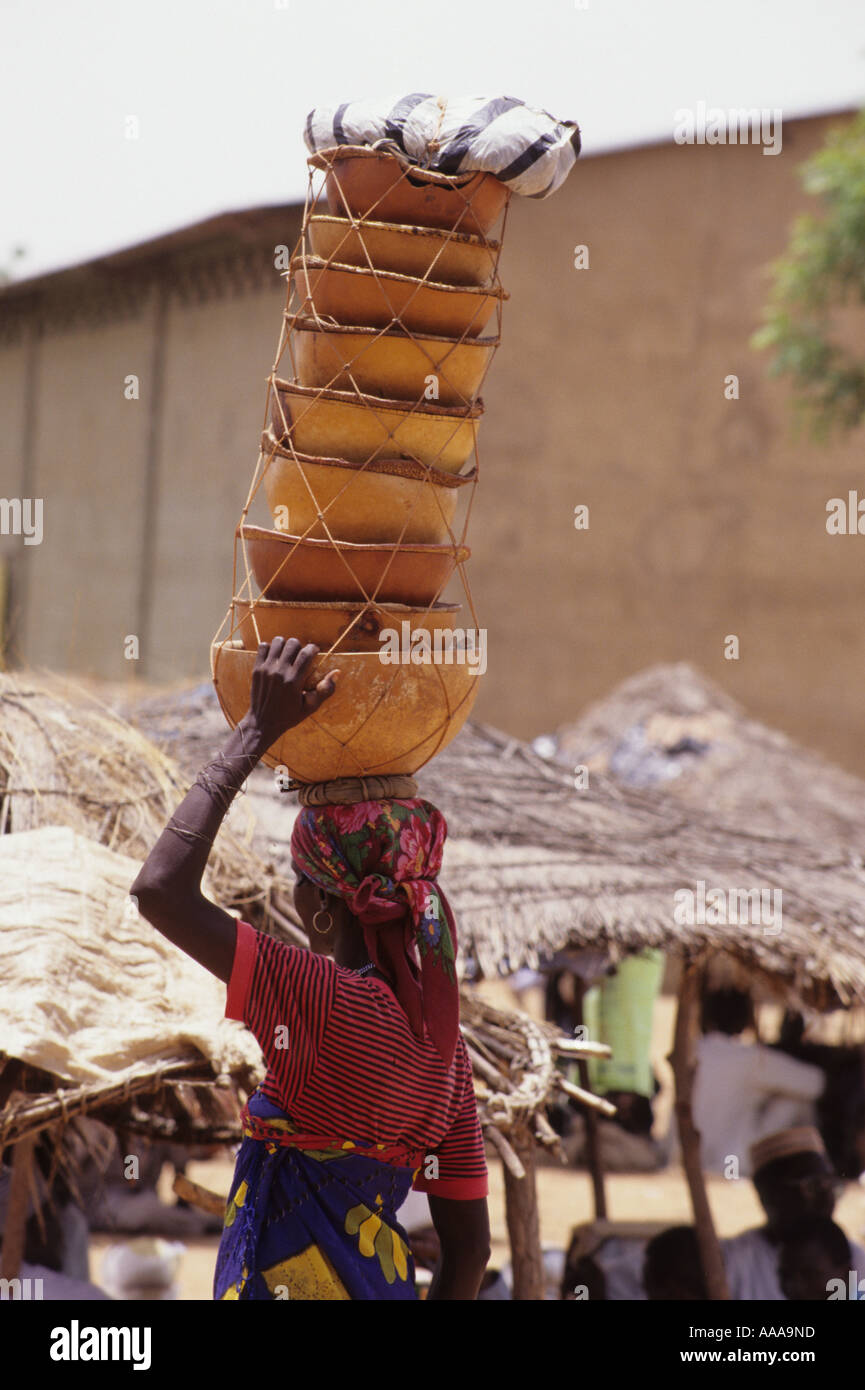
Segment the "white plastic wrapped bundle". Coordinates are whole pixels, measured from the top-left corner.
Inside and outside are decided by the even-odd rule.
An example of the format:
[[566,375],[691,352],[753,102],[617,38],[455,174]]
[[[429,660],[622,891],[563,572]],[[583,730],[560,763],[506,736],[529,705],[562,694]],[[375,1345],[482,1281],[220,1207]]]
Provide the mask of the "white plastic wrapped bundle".
[[333,106],[317,107],[308,115],[303,136],[311,153],[343,145],[365,145],[404,154],[415,165],[449,175],[477,171],[492,173],[517,194],[544,199],[561,187],[580,151],[580,131],[575,121],[563,121],[514,97],[470,97],[448,98],[415,93],[394,99],[369,98]]

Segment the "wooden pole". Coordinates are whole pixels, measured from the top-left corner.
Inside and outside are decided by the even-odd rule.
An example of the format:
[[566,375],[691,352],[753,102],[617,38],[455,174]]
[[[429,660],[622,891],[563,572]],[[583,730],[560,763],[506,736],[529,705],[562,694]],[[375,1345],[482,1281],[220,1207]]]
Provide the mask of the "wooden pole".
[[8,1204],[0,1257],[0,1278],[10,1280],[17,1279],[23,1257],[25,1242],[28,1203],[30,1195],[30,1177],[36,1140],[35,1135],[29,1135],[14,1145]]
[[224,1217],[228,1201],[227,1196],[222,1196],[190,1180],[183,1173],[176,1173],[173,1182],[173,1190],[180,1199],[210,1215]]
[[[588,1107],[582,1111],[586,1128],[587,1154],[592,1186],[595,1219],[606,1219],[607,1209],[598,1119],[594,1108]],[[583,997],[586,989],[582,982],[575,979],[576,991],[576,1007],[577,1025],[583,1026]],[[578,1071],[581,1087],[586,1091],[590,1091],[589,1083],[588,1060],[584,1057],[578,1060]]]
[[544,1281],[538,1210],[533,1139],[525,1122],[519,1122],[509,1134],[509,1141],[526,1173],[520,1180],[503,1164],[506,1218],[511,1254],[512,1276],[512,1296],[514,1300],[539,1301],[544,1298]]
[[693,1088],[697,1065],[696,1052],[700,970],[696,964],[684,962],[678,1002],[673,1049],[669,1059],[674,1073],[676,1098],[675,1105],[684,1168],[689,1189],[701,1261],[709,1300],[729,1300],[729,1294],[722,1254],[707,1195],[701,1161],[699,1133],[694,1124],[692,1108]]

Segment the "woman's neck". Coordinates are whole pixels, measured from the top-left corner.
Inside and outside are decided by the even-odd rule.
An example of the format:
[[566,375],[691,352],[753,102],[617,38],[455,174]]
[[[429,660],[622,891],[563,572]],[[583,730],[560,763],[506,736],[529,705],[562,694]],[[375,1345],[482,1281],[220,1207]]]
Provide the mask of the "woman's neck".
[[357,970],[371,962],[362,934],[355,929],[345,931],[338,926],[336,930],[333,953],[333,957],[336,963],[344,968]]

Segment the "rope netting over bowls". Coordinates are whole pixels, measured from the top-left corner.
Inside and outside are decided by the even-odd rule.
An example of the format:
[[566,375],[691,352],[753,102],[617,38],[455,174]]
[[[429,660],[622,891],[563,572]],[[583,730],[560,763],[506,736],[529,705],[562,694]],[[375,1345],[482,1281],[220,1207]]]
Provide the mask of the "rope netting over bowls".
[[[263,759],[301,782],[416,771],[452,739],[469,715],[485,663],[485,634],[477,618],[466,571],[468,527],[479,473],[478,435],[483,406],[480,391],[500,338],[503,291],[497,271],[510,191],[491,174],[443,175],[420,169],[393,153],[366,147],[342,146],[312,155],[301,235],[288,264],[286,307],[268,391],[259,458],[235,536],[233,599],[212,646],[213,677],[223,710],[232,725],[246,712],[258,645],[282,634],[320,647],[310,680],[338,667],[337,691],[316,714],[281,739]],[[251,524],[247,517],[262,488],[274,529]]]

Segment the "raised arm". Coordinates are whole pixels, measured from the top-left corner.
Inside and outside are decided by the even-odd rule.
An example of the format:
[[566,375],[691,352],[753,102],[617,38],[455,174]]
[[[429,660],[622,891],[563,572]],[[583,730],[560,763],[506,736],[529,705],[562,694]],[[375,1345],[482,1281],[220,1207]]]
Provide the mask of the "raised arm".
[[130,889],[142,916],[154,927],[223,981],[230,980],[237,927],[233,917],[203,897],[201,881],[213,841],[235,795],[263,754],[286,731],[315,711],[333,693],[336,671],[330,673],[312,689],[304,690],[304,679],[319,649],[313,645],[302,647],[297,639],[276,638],[269,644],[261,643],[252,677],[250,709],[229,736],[220,755],[201,772],[156,843]]

